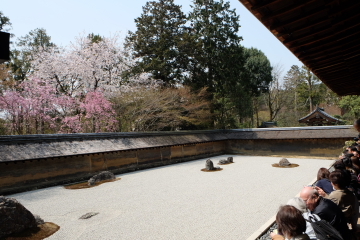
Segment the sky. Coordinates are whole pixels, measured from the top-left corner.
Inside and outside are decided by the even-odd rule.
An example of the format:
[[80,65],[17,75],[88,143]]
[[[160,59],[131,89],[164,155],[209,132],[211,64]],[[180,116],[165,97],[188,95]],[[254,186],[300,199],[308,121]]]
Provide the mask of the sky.
[[[12,28],[11,33],[15,34],[14,42],[19,37],[24,36],[32,30],[43,27],[56,45],[65,47],[79,35],[93,33],[106,37],[118,34],[124,38],[129,31],[136,31],[136,26],[133,20],[142,14],[142,7],[146,4],[147,0],[45,0],[3,0],[0,6],[0,10],[5,16],[9,17],[12,24]],[[292,65],[296,65],[301,66],[302,64],[278,39],[237,0],[229,0],[231,9],[235,9],[240,18],[240,27],[239,35],[243,37],[242,45],[246,47],[254,47],[263,51],[270,61],[273,66],[280,66],[283,70],[284,75]],[[175,4],[181,5],[184,13],[187,13],[191,11],[192,0],[174,0]]]

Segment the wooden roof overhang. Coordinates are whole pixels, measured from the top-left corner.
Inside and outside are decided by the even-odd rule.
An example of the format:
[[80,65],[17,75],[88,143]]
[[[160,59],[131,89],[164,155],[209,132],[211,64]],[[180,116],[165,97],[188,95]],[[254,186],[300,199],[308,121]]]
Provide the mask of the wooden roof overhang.
[[332,90],[340,96],[349,95],[360,95],[360,0],[238,0],[256,17],[301,61],[323,82]]

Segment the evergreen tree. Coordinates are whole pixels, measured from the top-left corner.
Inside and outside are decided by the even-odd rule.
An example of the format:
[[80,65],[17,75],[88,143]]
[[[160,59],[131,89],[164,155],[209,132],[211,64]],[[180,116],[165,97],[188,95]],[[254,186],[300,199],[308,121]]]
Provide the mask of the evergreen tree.
[[341,99],[339,102],[339,107],[343,108],[346,112],[344,115],[344,118],[349,121],[347,122],[351,125],[355,118],[356,119],[360,118],[360,96],[354,95],[349,95],[341,98]]
[[299,111],[299,98],[297,89],[301,81],[301,73],[300,69],[297,65],[293,65],[284,77],[284,90],[286,93],[288,101],[286,105],[287,106],[287,110],[288,112],[292,112],[294,113],[289,115],[294,116],[294,118],[293,122],[297,121],[300,117]]
[[91,33],[92,34],[88,34],[87,38],[91,40],[91,43],[98,43],[102,41],[103,41],[103,37],[101,37],[101,36],[97,34]]
[[11,68],[13,74],[13,78],[18,81],[22,81],[26,79],[31,71],[31,61],[34,60],[36,54],[40,51],[46,50],[56,46],[52,41],[51,43],[51,37],[47,34],[45,29],[41,28],[37,28],[37,29],[30,31],[29,34],[19,38],[17,44],[16,42],[17,49],[12,50],[10,56],[11,59],[9,63],[9,67]]
[[239,18],[234,10],[230,8],[229,2],[210,0],[193,0],[192,11],[189,15],[190,29],[189,33],[192,47],[192,52],[188,54],[189,58],[189,77],[185,83],[189,85],[195,90],[206,87],[212,95],[215,128],[228,128],[235,127],[235,120],[234,107],[237,107],[234,103],[234,86],[239,83],[244,61],[243,56],[243,48],[240,44],[242,38],[238,36],[239,26]]
[[5,15],[0,11],[0,31],[8,32],[9,31],[12,29],[12,25],[9,18],[7,16],[3,16]]
[[193,37],[193,54],[191,57],[191,63],[190,68],[191,76],[188,83],[196,89],[204,87],[208,87],[210,92],[223,92],[229,83],[238,80],[242,66],[242,48],[240,45],[241,37],[237,35],[239,28],[239,18],[236,14],[235,10],[231,10],[228,2],[224,4],[223,0],[219,1],[211,0],[194,0],[192,8],[193,9],[189,16],[189,20],[191,23],[191,34]]
[[243,67],[237,81],[231,84],[231,91],[230,91],[234,105],[234,111],[236,114],[238,126],[254,126],[254,121],[253,116],[257,111],[257,98],[260,94],[268,91],[270,82],[272,81],[272,77],[271,73],[272,69],[270,62],[263,52],[257,49],[253,48],[245,48],[243,52]]
[[244,66],[244,70],[241,75],[242,84],[252,96],[259,96],[263,92],[268,92],[269,85],[272,80],[272,68],[270,62],[263,52],[255,48],[244,49],[244,57],[245,61]]
[[137,30],[134,32],[129,31],[129,34],[126,39],[126,46],[133,49],[136,60],[136,65],[132,69],[131,73],[139,74],[137,73],[147,72],[151,73],[154,79],[162,80],[168,86],[181,82],[184,70],[182,65],[182,61],[179,51],[179,44],[182,40],[184,32],[184,25],[186,22],[186,17],[181,10],[181,6],[174,4],[174,0],[160,0],[158,1],[149,1],[143,8],[143,13],[139,18],[135,19]]
[[22,50],[27,52],[30,54],[39,50],[39,48],[44,49],[51,48],[49,47],[53,47],[56,45],[52,42],[51,41],[51,37],[49,36],[44,28],[38,28],[36,29],[31,31],[26,35],[24,37],[20,37],[18,40],[17,45],[18,47],[22,48]]
[[312,73],[310,69],[305,66],[302,66],[301,71],[301,78],[300,83],[298,86],[297,91],[299,95],[300,100],[303,104],[304,108],[307,108],[309,112],[312,112],[317,105],[324,99],[326,88],[324,84]]

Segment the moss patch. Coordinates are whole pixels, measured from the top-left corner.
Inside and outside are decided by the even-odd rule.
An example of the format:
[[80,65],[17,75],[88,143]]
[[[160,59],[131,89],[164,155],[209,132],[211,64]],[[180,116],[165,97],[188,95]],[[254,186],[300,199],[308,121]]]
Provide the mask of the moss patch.
[[222,163],[218,163],[218,165],[226,165],[233,164],[235,162],[232,162],[223,164]]
[[273,167],[282,168],[294,168],[300,166],[297,164],[291,164],[287,166],[280,166],[277,162],[276,164],[272,164]]
[[44,239],[52,235],[60,229],[61,228],[57,225],[53,223],[49,222],[45,222],[44,224],[39,225],[35,228],[28,229],[20,233],[12,234],[5,238],[3,239],[8,240],[39,240]]
[[64,188],[73,190],[78,189],[92,188],[93,187],[98,186],[104,183],[108,182],[112,182],[120,180],[122,178],[115,178],[117,179],[105,180],[95,183],[97,184],[90,186],[89,187],[88,182],[83,182],[75,184],[65,185]]
[[202,168],[204,169],[201,169],[201,171],[206,172],[212,172],[221,171],[224,169],[220,168],[217,168],[213,170],[207,170],[206,168]]

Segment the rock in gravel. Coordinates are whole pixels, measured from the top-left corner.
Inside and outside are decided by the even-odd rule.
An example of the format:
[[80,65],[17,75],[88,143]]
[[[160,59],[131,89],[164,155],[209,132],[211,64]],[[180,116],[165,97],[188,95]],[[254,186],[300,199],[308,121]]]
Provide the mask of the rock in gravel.
[[16,199],[12,198],[8,198],[0,195],[0,238],[9,235],[13,233],[18,233],[23,231],[29,228],[33,228],[37,226],[36,220],[32,213],[28,210],[20,203]]
[[87,213],[81,216],[79,219],[88,219],[94,216],[100,214],[97,212],[91,212]]
[[212,159],[207,159],[209,160],[206,160],[205,168],[206,170],[211,171],[216,170],[221,168],[218,167],[214,167],[214,165],[212,161],[210,160]]
[[282,167],[291,165],[291,164],[286,158],[282,158],[279,162],[279,166],[283,166]]
[[233,157],[229,157],[225,160],[226,159],[219,160],[219,164],[226,164],[233,163]]
[[91,186],[95,185],[98,182],[105,180],[112,180],[116,178],[114,174],[108,171],[103,171],[98,174],[93,176],[93,177],[88,180],[88,185]]

